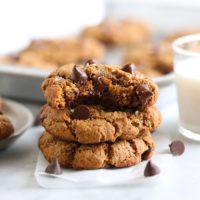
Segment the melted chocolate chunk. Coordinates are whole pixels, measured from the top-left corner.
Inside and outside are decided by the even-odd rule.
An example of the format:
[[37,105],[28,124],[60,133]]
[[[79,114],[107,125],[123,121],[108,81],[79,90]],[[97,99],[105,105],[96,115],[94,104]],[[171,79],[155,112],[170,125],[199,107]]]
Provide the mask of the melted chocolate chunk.
[[139,101],[135,93],[134,95],[133,93],[132,98],[132,104],[131,102],[132,107],[135,107],[139,106]]
[[71,79],[75,82],[83,82],[87,80],[88,78],[87,74],[83,71],[82,72],[76,64],[73,68],[72,74],[71,75]]
[[170,150],[173,155],[178,156],[183,154],[185,150],[185,146],[183,142],[178,140],[176,140],[172,142],[169,146]]
[[84,120],[89,118],[90,116],[90,111],[87,106],[81,105],[77,106],[74,110],[74,111],[72,115],[74,119],[80,119]]
[[133,64],[127,64],[123,66],[122,69],[124,71],[131,74],[134,74],[135,69],[135,65]]
[[149,161],[146,166],[144,172],[144,176],[147,177],[153,176],[159,174],[160,172],[160,171],[159,167],[152,163],[152,161]]
[[138,98],[142,105],[145,105],[147,102],[148,98],[152,96],[152,92],[150,90],[149,86],[145,84],[140,84],[137,89]]
[[55,160],[52,160],[50,164],[46,167],[45,172],[51,174],[56,174],[57,175],[62,173],[62,170],[58,161],[58,159],[53,159]]

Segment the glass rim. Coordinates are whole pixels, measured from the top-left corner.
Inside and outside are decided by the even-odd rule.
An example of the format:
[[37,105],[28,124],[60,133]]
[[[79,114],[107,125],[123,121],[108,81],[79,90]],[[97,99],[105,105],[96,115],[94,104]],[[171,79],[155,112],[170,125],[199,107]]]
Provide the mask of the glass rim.
[[192,56],[196,57],[199,56],[200,58],[200,52],[196,52],[188,50],[186,50],[179,46],[179,45],[188,43],[198,41],[200,42],[200,34],[191,34],[193,35],[189,35],[180,37],[173,42],[172,44],[172,48],[175,53],[177,53],[188,56]]

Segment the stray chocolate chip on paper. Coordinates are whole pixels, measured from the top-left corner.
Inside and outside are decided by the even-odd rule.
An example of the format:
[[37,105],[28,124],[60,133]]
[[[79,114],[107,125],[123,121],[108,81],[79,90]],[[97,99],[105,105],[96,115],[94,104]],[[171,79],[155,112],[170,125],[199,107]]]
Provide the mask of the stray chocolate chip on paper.
[[169,146],[171,152],[174,156],[178,156],[183,154],[185,150],[185,146],[183,142],[179,140],[174,140],[176,141],[172,141],[172,142]]
[[77,65],[74,65],[73,70],[71,75],[71,79],[75,82],[82,82],[87,80],[88,78],[87,74],[83,71],[80,69],[79,68]]
[[152,161],[148,161],[148,162],[145,168],[144,172],[144,176],[147,177],[154,176],[160,173],[160,170],[158,166],[152,163]]
[[58,159],[53,159],[50,164],[46,167],[45,171],[46,173],[58,175],[62,173],[62,170],[58,161]]

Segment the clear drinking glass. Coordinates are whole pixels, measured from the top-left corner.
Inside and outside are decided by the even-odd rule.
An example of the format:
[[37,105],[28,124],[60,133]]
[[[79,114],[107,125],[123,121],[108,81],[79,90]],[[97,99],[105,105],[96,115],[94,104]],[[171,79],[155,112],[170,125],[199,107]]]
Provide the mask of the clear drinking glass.
[[192,139],[200,141],[200,34],[192,35],[182,37],[173,42],[174,61],[174,65],[175,77],[177,92],[178,101],[179,115],[179,131],[185,136]]

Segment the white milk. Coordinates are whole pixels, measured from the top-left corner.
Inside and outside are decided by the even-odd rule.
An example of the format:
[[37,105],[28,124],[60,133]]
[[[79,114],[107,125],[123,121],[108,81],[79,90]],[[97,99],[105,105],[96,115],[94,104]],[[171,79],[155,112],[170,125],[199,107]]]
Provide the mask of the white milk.
[[179,110],[180,120],[181,126],[182,126],[187,129],[196,133],[200,133],[200,58],[190,58],[185,60],[177,62],[175,67],[176,81],[178,98],[179,106]]

